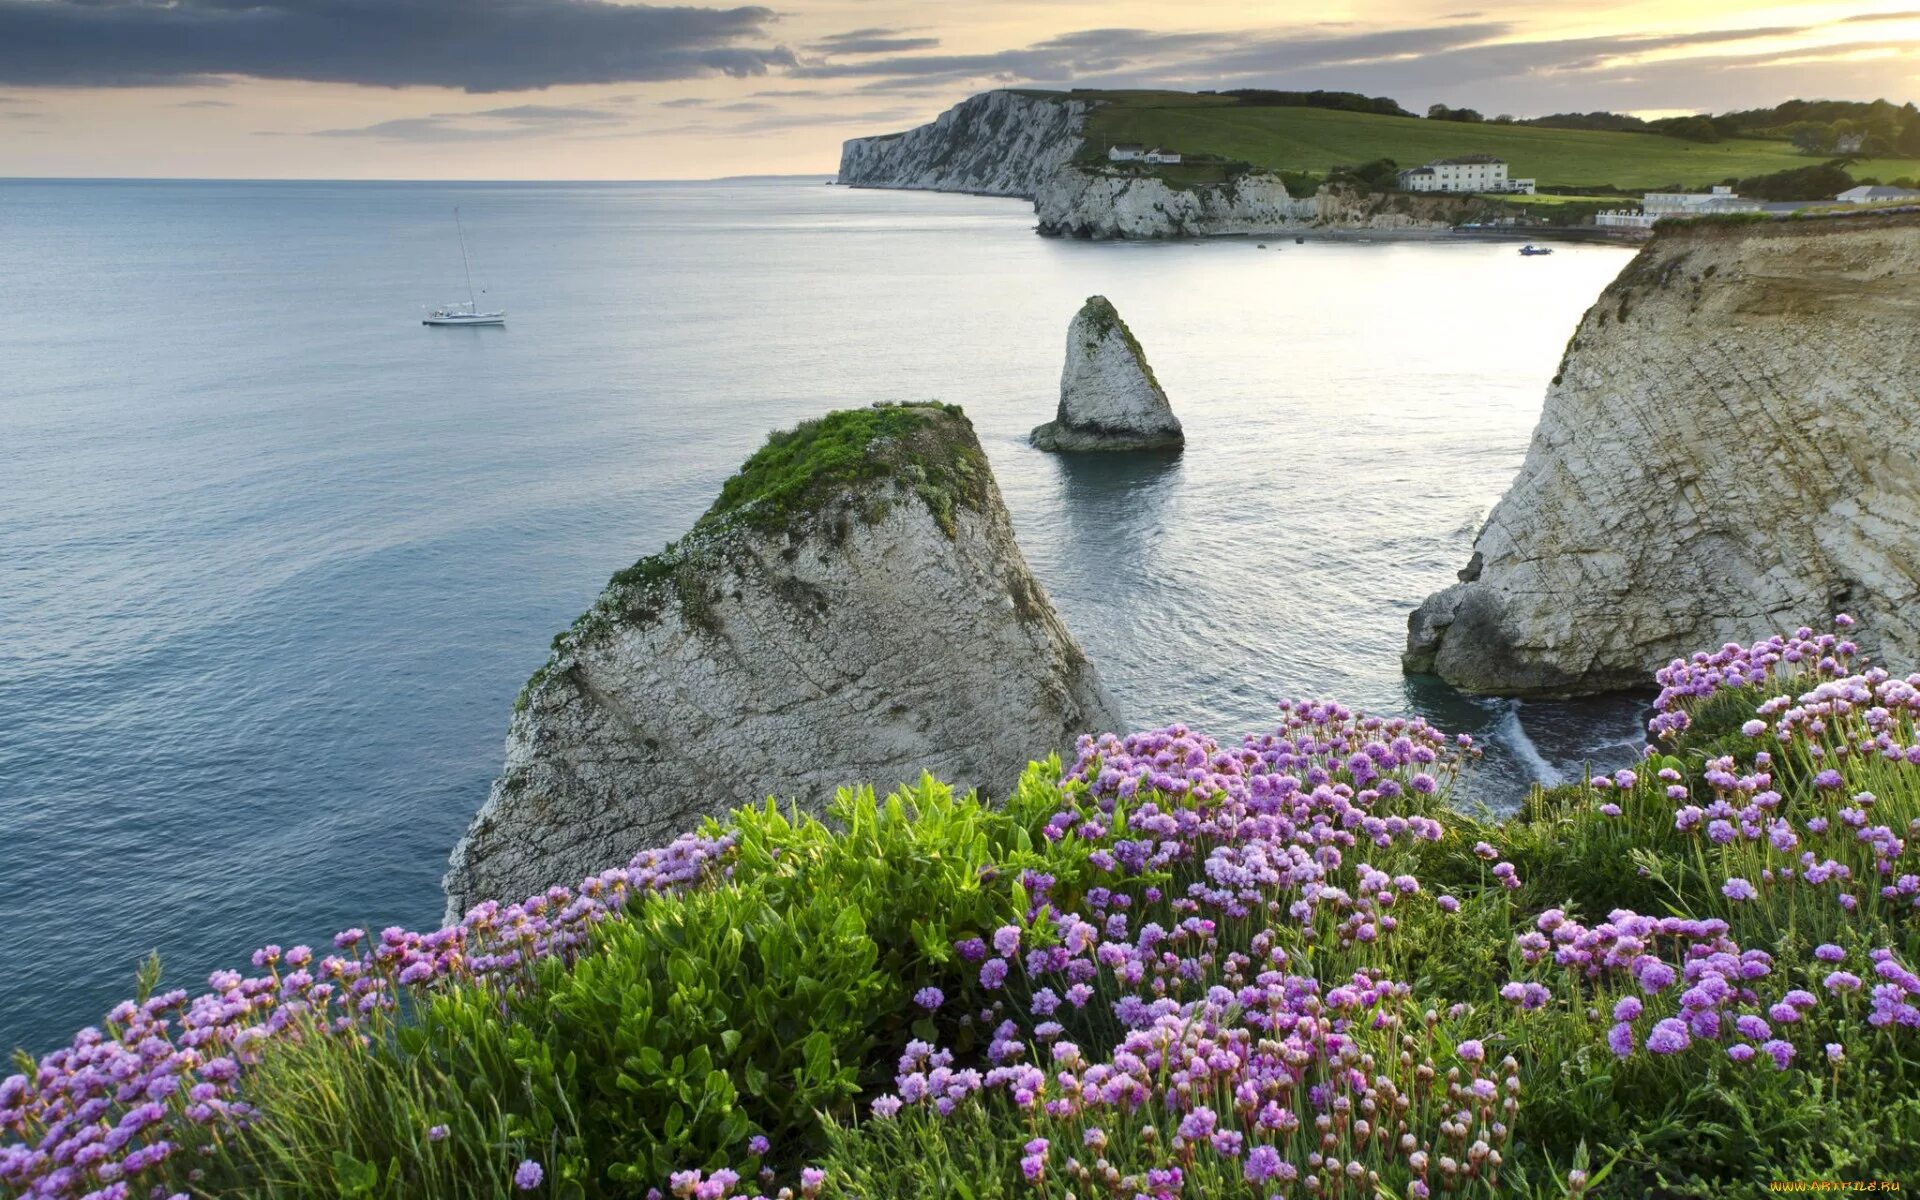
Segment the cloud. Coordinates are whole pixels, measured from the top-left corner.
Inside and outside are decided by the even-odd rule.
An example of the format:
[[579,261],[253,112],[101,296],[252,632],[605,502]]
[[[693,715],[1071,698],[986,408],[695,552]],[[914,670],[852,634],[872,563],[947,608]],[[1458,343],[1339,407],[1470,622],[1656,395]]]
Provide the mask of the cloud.
[[741,101],[722,105],[715,106],[712,111],[744,113],[770,111],[777,106],[768,103],[753,101]]
[[1835,24],[1899,20],[1920,19],[1920,10],[1868,13],[1863,13],[1843,18]]
[[588,107],[529,104],[497,108],[396,118],[361,127],[315,130],[311,136],[334,138],[365,138],[414,142],[481,142],[568,135],[576,130],[604,127],[606,123],[626,121],[625,115]]
[[[1184,32],[1121,28],[1079,29],[1014,49],[974,54],[912,54],[806,62],[788,74],[804,78],[857,81],[853,93],[919,97],[989,86],[1219,88],[1258,87],[1343,89],[1390,95],[1417,110],[1435,99],[1497,111],[1531,113],[1599,107],[1624,109],[1727,107],[1734,102],[1720,91],[1735,70],[1761,75],[1769,61],[1783,68],[1800,57],[1750,53],[1744,44],[1799,35],[1828,26],[1770,25],[1669,34],[1622,33],[1617,35],[1519,41],[1519,28],[1495,19],[1371,31],[1325,24],[1302,28]],[[1901,94],[1911,87],[1897,67],[1845,69],[1843,91],[1850,95]],[[1836,92],[1832,62],[1824,85],[1809,72],[1774,71],[1780,90],[1768,103],[1792,94]],[[1885,46],[1863,42],[1806,52],[1835,58]],[[1741,103],[1763,102],[1745,87]]]
[[192,109],[215,108],[226,108],[237,107],[232,102],[208,99],[178,102],[175,107]]
[[660,102],[662,107],[671,108],[683,108],[700,106],[709,103],[708,99],[700,97],[683,97]]
[[522,122],[543,123],[547,122],[614,121],[626,119],[623,115],[604,110],[581,106],[559,106],[532,104],[525,104],[463,113],[435,114],[442,117],[486,118]]
[[[958,82],[979,79],[1005,83],[1067,83],[1126,72],[1143,85],[1206,73],[1216,78],[1286,69],[1290,65],[1333,65],[1432,53],[1488,40],[1510,31],[1503,22],[1476,23],[1347,34],[1330,34],[1296,30],[1176,32],[1123,28],[1090,29],[1067,33],[1018,49],[967,55],[913,55],[804,65],[789,73],[798,77],[821,78],[861,77],[895,81],[910,86],[934,79]],[[867,90],[887,90],[884,83]]]
[[808,49],[819,53],[845,55],[861,55],[898,53],[936,48],[941,44],[940,39],[926,36],[914,37],[899,36],[902,31],[879,28],[870,28],[827,36],[809,45]]
[[869,128],[876,125],[901,124],[925,116],[923,110],[906,106],[863,111],[830,113],[812,112],[775,112],[753,120],[732,124],[703,121],[648,131],[653,135],[675,135],[696,134],[714,137],[751,136],[799,128],[828,127]]
[[20,85],[123,86],[203,83],[221,75],[397,87],[429,84],[480,93],[563,85],[668,80],[714,75],[749,77],[798,62],[791,49],[765,44],[773,10],[755,5],[731,8],[661,7],[596,0],[0,0],[0,83]]

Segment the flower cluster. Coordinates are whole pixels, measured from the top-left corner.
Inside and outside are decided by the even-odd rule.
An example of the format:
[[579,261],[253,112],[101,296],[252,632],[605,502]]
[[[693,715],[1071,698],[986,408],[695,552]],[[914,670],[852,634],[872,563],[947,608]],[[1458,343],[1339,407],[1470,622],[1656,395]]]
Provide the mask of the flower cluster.
[[[1123,923],[1132,898],[1120,885],[1145,876],[1174,878],[1184,885],[1169,898],[1168,913],[1176,922],[1196,918],[1264,926],[1277,922],[1298,931],[1298,943],[1345,949],[1371,946],[1399,927],[1394,905],[1409,903],[1422,892],[1414,875],[1391,870],[1417,843],[1438,841],[1445,832],[1439,820],[1423,814],[1475,750],[1469,738],[1449,739],[1422,721],[1368,717],[1332,704],[1297,702],[1283,706],[1283,722],[1273,733],[1249,737],[1234,751],[1180,726],[1123,737],[1083,738],[1067,783],[1084,785],[1073,807],[1055,813],[1042,832],[1051,840],[1077,839],[1092,846],[1089,863],[1110,875],[1117,891],[1096,887],[1086,899],[1097,924]],[[1068,948],[1067,955],[1090,953],[1091,934]],[[1158,889],[1141,893],[1147,903],[1163,899]]]
[[[1077,896],[1054,895],[1054,880],[1028,876],[1029,921],[959,941],[955,951],[972,968],[992,1036],[977,1067],[919,1040],[901,1058],[894,1092],[871,1101],[875,1117],[945,1119],[972,1103],[1005,1103],[1028,1115],[1037,1134],[1021,1148],[1021,1177],[1130,1195],[1206,1194],[1216,1184],[1323,1195],[1370,1194],[1384,1183],[1414,1197],[1495,1186],[1518,1097],[1513,1060],[1488,1068],[1480,1041],[1449,1042],[1437,1013],[1420,1013],[1406,985],[1389,981],[1392,935],[1411,908],[1438,916],[1458,909],[1451,897],[1431,898],[1407,867],[1419,846],[1444,837],[1437,800],[1474,748],[1419,721],[1377,719],[1330,704],[1290,703],[1278,728],[1230,750],[1184,727],[1083,740],[1061,795],[1071,802],[1044,823],[1046,839],[1084,849],[1094,882]],[[1336,959],[1352,968],[1345,981],[1327,988]]]
[[[800,1188],[782,1187],[768,1194],[764,1186],[749,1191],[744,1187],[742,1173],[729,1168],[720,1168],[708,1171],[698,1169],[674,1172],[670,1179],[668,1192],[653,1187],[646,1192],[646,1200],[664,1200],[668,1194],[681,1200],[811,1200],[820,1195],[826,1178],[825,1172],[817,1167],[807,1167],[800,1171]],[[757,1174],[759,1184],[768,1185],[772,1171],[762,1168]],[[764,1153],[764,1147],[755,1147],[755,1153]]]
[[[373,937],[355,927],[335,936],[333,953],[319,954],[307,946],[268,945],[253,953],[254,975],[227,970],[212,973],[208,992],[192,998],[178,990],[116,1006],[102,1028],[84,1028],[69,1045],[42,1058],[34,1072],[0,1080],[0,1134],[16,1140],[0,1146],[0,1184],[35,1197],[83,1196],[98,1200],[144,1195],[152,1172],[177,1153],[211,1145],[224,1128],[244,1127],[252,1111],[242,1097],[245,1073],[276,1039],[367,1036],[380,1030],[409,994],[455,981],[498,987],[521,986],[534,959],[577,954],[596,924],[622,909],[633,896],[683,889],[725,868],[734,838],[691,835],[584,881],[578,891],[558,887],[514,905],[480,903],[457,925],[422,934],[393,927]],[[540,1164],[528,1161],[514,1171],[515,1186],[529,1191],[540,1185]]]
[[1696,652],[1691,658],[1677,659],[1655,673],[1655,682],[1662,688],[1655,702],[1656,715],[1649,728],[1658,738],[1671,739],[1686,731],[1692,723],[1692,711],[1717,693],[1762,687],[1777,675],[1845,676],[1850,657],[1857,653],[1857,646],[1843,635],[1855,622],[1843,613],[1834,620],[1842,634],[1816,633],[1809,627],[1802,627],[1790,636],[1777,635],[1746,647],[1730,641],[1715,652]]
[[[1805,1030],[1841,1028],[1857,1014],[1863,979],[1844,968],[1849,952],[1833,943],[1819,945],[1808,968],[1821,981],[1818,992],[1783,984],[1774,956],[1762,950],[1740,948],[1723,920],[1647,916],[1620,909],[1590,928],[1555,908],[1539,915],[1534,928],[1515,939],[1522,962],[1560,968],[1566,1004],[1610,1025],[1605,1040],[1616,1057],[1629,1058],[1641,1050],[1656,1056],[1673,1056],[1702,1043],[1719,1047],[1735,1062],[1763,1061],[1783,1071],[1803,1050],[1822,1051],[1836,1064],[1843,1056],[1842,1042],[1814,1045]],[[1880,982],[1868,995],[1866,1023],[1875,1028],[1920,1028],[1920,978],[1901,964],[1892,949],[1878,948],[1866,956]],[[1815,1019],[1823,1006],[1839,1009],[1826,1019]]]
[[952,1054],[917,1041],[901,1057],[895,1092],[872,1102],[874,1116],[887,1121],[918,1110],[935,1121],[989,1097],[1023,1111],[1037,1135],[1022,1148],[1021,1173],[1031,1183],[1054,1171],[1069,1183],[1118,1195],[1224,1194],[1224,1185],[1312,1195],[1375,1195],[1383,1187],[1414,1198],[1495,1192],[1519,1099],[1517,1064],[1512,1058],[1488,1067],[1483,1045],[1471,1039],[1449,1044],[1436,1013],[1419,1014],[1406,985],[1362,974],[1326,991],[1314,980],[1270,969],[1236,990],[1217,985],[1190,1002],[1136,1002],[1125,1036],[1098,1060],[1043,1025],[1025,1040],[1010,1019],[997,1031],[990,1069],[956,1068]]

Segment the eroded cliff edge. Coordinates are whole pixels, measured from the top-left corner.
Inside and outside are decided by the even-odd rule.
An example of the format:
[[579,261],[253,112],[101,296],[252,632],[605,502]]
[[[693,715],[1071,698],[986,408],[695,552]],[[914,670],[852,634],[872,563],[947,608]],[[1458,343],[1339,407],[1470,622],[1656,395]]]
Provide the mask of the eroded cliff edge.
[[616,575],[591,609],[555,640],[552,656],[528,683],[509,726],[504,769],[452,858],[444,885],[454,914],[485,898],[523,895],[582,876],[692,828],[703,817],[774,796],[816,807],[852,780],[887,787],[929,772],[956,785],[1005,794],[1029,760],[1071,746],[1079,734],[1123,727],[1116,705],[1023,559],[986,459],[963,412],[947,405],[900,405],[837,413],[774,437],[730,479],[713,507],[680,542]]
[[837,180],[844,185],[867,187],[946,191],[1032,198],[1049,177],[1070,162],[1082,145],[1081,132],[1089,106],[1083,101],[995,90],[968,98],[926,125],[895,134],[850,139],[844,143]]
[[1569,695],[1636,686],[1651,670],[1697,647],[1755,638],[1844,610],[1860,616],[1882,641],[1869,649],[1899,661],[1920,651],[1920,217],[1911,214],[1780,221],[1687,224],[1661,230],[1587,312],[1568,346],[1519,476],[1492,512],[1459,583],[1430,597],[1410,618],[1405,666],[1472,691],[1519,695]]

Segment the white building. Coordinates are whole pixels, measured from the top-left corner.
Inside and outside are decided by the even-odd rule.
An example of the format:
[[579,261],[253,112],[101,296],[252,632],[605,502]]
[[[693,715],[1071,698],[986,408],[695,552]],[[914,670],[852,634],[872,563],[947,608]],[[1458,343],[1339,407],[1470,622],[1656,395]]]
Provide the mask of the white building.
[[1613,210],[1596,213],[1594,220],[1596,227],[1650,230],[1659,217],[1654,214],[1631,210]]
[[1835,198],[1838,202],[1859,204],[1909,200],[1920,200],[1920,190],[1878,185],[1861,185],[1842,192]]
[[1535,179],[1509,179],[1505,161],[1493,155],[1477,154],[1431,161],[1420,167],[1398,172],[1398,184],[1402,190],[1414,192],[1486,193],[1534,194]]
[[1728,186],[1714,186],[1709,193],[1647,193],[1643,195],[1642,212],[1655,217],[1670,216],[1695,216],[1728,213],[1764,211],[1764,202],[1740,197]]
[[1146,152],[1142,157],[1144,162],[1163,164],[1178,164],[1182,162],[1182,155],[1178,152],[1168,151],[1157,147]]
[[1645,193],[1640,211],[1625,209],[1601,212],[1595,215],[1594,225],[1605,228],[1650,230],[1658,220],[1669,218],[1688,218],[1728,213],[1765,212],[1768,207],[1764,202],[1740,197],[1728,186],[1715,186],[1709,193]]
[[1143,145],[1134,143],[1112,145],[1107,153],[1109,160],[1114,162],[1135,161],[1141,160],[1145,155],[1146,149]]

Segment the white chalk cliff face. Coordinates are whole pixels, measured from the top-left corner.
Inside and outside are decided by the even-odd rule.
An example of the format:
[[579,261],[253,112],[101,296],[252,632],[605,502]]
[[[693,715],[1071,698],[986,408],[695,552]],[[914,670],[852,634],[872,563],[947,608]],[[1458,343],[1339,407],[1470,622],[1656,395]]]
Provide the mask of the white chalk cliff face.
[[1292,197],[1278,175],[1253,170],[1219,184],[1177,187],[1140,169],[1067,166],[1051,175],[1034,199],[1041,234],[1103,240],[1143,240],[1230,235],[1276,235],[1311,230],[1345,229],[1366,230],[1445,229],[1461,221],[1500,213],[1494,206],[1472,197],[1366,192],[1324,183],[1313,196]]
[[1588,311],[1569,345],[1519,476],[1492,512],[1459,583],[1431,597],[1410,617],[1406,666],[1474,691],[1522,695],[1578,694],[1646,684],[1652,670],[1699,647],[1756,638],[1849,611],[1881,640],[1867,649],[1895,662],[1920,656],[1920,315],[1920,219],[1911,215],[1689,226],[1661,230]]
[[1103,296],[1089,297],[1069,327],[1056,420],[1035,428],[1030,441],[1039,449],[1063,451],[1117,451],[1178,448],[1184,445],[1184,432],[1144,355],[1143,350],[1112,304]]
[[1031,198],[1047,178],[1070,161],[1083,144],[1080,134],[1088,107],[1083,101],[1034,97],[1007,90],[979,94],[944,112],[933,122],[898,134],[852,139],[845,141],[837,180],[851,186],[963,192]]
[[[456,850],[444,885],[452,914],[487,898],[517,898],[557,883],[569,884],[696,827],[702,818],[773,796],[818,808],[840,787],[869,783],[882,790],[929,772],[954,785],[1005,795],[1029,760],[1071,747],[1079,734],[1123,727],[1100,678],[1029,572],[972,426],[956,407],[916,405],[836,414],[769,442],[681,543],[618,574],[590,611],[557,639],[552,657],[528,684],[509,726],[504,770]],[[853,442],[851,462],[796,479],[780,473],[813,435]],[[787,481],[754,498],[755,479]]]
[[1035,208],[1042,234],[1100,239],[1150,239],[1277,231],[1305,226],[1313,222],[1318,208],[1314,198],[1293,199],[1278,176],[1254,172],[1219,185],[1177,188],[1150,174],[1069,167],[1050,175],[1035,197]]

